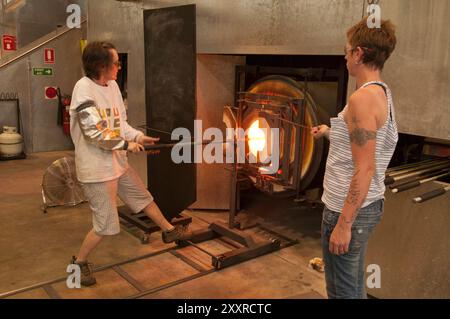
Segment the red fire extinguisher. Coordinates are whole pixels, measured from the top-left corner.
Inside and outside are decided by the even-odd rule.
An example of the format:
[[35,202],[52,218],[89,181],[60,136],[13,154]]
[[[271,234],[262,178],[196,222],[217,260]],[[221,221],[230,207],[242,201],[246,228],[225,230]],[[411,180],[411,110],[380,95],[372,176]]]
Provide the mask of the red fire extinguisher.
[[66,136],[70,136],[70,115],[69,111],[71,102],[71,96],[69,95],[62,95],[59,88],[57,89],[58,99],[58,125],[62,126],[63,130],[63,132]]
[[68,97],[63,100],[64,109],[63,110],[63,132],[66,136],[70,136],[70,114],[69,112],[71,101],[70,97]]

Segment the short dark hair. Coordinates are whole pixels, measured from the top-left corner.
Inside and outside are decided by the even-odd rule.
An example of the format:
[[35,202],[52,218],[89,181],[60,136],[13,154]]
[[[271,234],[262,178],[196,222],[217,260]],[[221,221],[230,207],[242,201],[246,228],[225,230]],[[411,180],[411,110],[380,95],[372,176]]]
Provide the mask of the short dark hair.
[[371,67],[382,70],[386,61],[394,50],[396,45],[395,27],[390,20],[381,20],[380,28],[369,28],[367,25],[367,16],[348,30],[347,33],[348,40],[353,49],[360,47],[364,50],[363,63]]
[[113,57],[109,50],[116,49],[114,45],[108,42],[95,41],[88,43],[83,52],[82,56],[83,68],[86,76],[92,79],[98,79],[100,76],[100,72],[102,68],[106,68],[110,66],[113,62]]

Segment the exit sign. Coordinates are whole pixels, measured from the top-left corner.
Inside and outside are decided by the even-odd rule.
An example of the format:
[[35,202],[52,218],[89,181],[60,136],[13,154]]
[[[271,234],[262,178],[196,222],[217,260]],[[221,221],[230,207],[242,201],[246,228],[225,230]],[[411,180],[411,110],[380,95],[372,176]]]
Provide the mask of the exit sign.
[[33,75],[38,76],[52,76],[53,74],[53,68],[33,68]]

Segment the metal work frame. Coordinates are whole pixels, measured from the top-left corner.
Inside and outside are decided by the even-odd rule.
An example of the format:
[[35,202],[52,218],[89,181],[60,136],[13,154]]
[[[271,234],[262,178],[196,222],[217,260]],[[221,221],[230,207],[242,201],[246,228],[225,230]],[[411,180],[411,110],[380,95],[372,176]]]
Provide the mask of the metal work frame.
[[[266,240],[255,240],[255,238],[239,229],[242,225],[236,221],[237,200],[239,195],[239,179],[238,174],[240,169],[240,165],[237,160],[241,151],[238,147],[238,142],[239,136],[235,136],[233,143],[234,162],[231,166],[231,173],[230,184],[231,188],[230,197],[230,207],[228,225],[217,222],[211,223],[209,227],[194,232],[192,238],[189,242],[192,245],[221,236],[225,239],[229,239],[240,244],[233,250],[217,256],[212,256],[212,265],[217,269],[221,269],[253,258],[281,249],[281,241],[277,238],[273,238]],[[304,113],[299,111],[305,107],[304,100],[285,99],[286,104],[284,108],[288,113],[289,120],[302,121],[298,124],[302,124],[304,120]],[[247,92],[240,92],[238,100],[236,129],[242,128],[242,118],[244,106],[246,105],[246,95],[251,94]],[[290,145],[291,135],[285,133],[292,131],[289,129],[285,131],[284,141],[286,154],[290,154]],[[299,114],[294,120],[289,103],[293,103],[298,104]],[[255,102],[253,106],[263,111],[272,108],[271,104],[260,105]],[[265,99],[282,100],[285,98],[280,98],[268,96],[264,96]],[[302,137],[301,130],[297,130],[297,137],[299,142]],[[282,123],[278,116],[270,120]],[[290,156],[286,156],[289,168]],[[287,176],[289,176],[289,169],[287,169]],[[281,107],[277,106],[277,111]]]
[[[295,150],[294,162],[290,163],[291,142],[292,130],[292,125],[296,126],[295,145],[303,145],[304,137],[303,131],[305,124],[305,115],[306,99],[293,99],[289,103],[297,106],[298,114],[294,115],[289,106],[285,111],[281,110],[287,114],[289,123],[280,119],[281,113],[277,116],[263,111],[259,112],[259,116],[266,119],[274,127],[278,127],[284,129],[284,133],[283,148],[284,152],[287,156],[283,157],[282,167],[284,168],[281,175],[281,180],[278,181],[289,186],[289,174],[292,167],[293,171],[293,180],[292,184],[295,189],[300,189],[301,166],[303,153],[298,146]],[[294,124],[289,124],[290,122]]]
[[[246,96],[257,96],[258,94],[240,91],[236,95],[236,102],[238,106],[237,128],[242,127],[242,113],[245,106],[260,109],[259,116],[264,118],[274,127],[278,127],[284,129],[284,136],[283,145],[284,155],[282,164],[283,170],[279,183],[289,185],[289,178],[291,167],[293,170],[293,178],[292,187],[295,191],[296,200],[300,198],[301,165],[303,158],[303,149],[297,147],[295,151],[294,162],[290,163],[291,142],[292,126],[296,126],[295,145],[299,145],[303,146],[305,135],[303,131],[305,127],[306,107],[306,96],[308,92],[308,79],[311,77],[319,80],[323,77],[328,77],[335,76],[337,72],[333,70],[321,69],[305,69],[283,68],[259,68],[255,71],[255,67],[243,66],[236,66],[236,90],[241,90],[245,81],[245,75],[249,68],[251,72],[273,72],[279,72],[287,74],[294,74],[302,76],[304,81],[303,92],[304,99],[293,99],[293,98],[259,95],[262,97],[283,103],[285,104],[277,105],[265,104],[261,105],[248,100]],[[274,109],[281,110],[279,114],[273,115],[265,111]],[[292,105],[296,106],[298,112],[295,116],[292,111]],[[287,121],[280,118],[284,115],[288,117]]]
[[[118,211],[119,217],[125,221],[141,230],[143,234],[139,235],[142,244],[149,244],[149,237],[151,234],[160,230],[160,227],[155,224],[143,211],[137,214],[133,214],[131,210],[126,206],[119,206]],[[186,226],[192,222],[192,218],[179,215],[180,216],[175,218],[170,221],[172,225],[181,225]],[[130,230],[128,231],[135,236],[139,236],[134,233]]]
[[[233,144],[233,152],[235,160],[231,167],[231,173],[230,184],[231,188],[230,197],[230,207],[228,225],[220,223],[212,223],[208,228],[199,230],[193,233],[190,243],[194,245],[200,242],[212,239],[219,236],[223,236],[236,242],[242,245],[231,251],[217,256],[212,256],[212,264],[217,270],[226,267],[275,251],[281,248],[281,241],[277,238],[272,238],[268,240],[257,241],[251,236],[238,229],[243,227],[240,223],[236,221],[239,193],[239,177],[240,165],[238,164],[237,157],[240,153],[237,139],[240,137],[235,137]],[[270,104],[247,103],[246,96],[251,93],[245,91],[245,73],[249,67],[247,66],[237,66],[235,76],[235,105],[237,110],[236,123],[236,129],[242,128],[242,124],[244,105],[246,104],[250,107],[258,108],[263,116],[275,126],[285,128],[284,141],[284,151],[285,153],[283,166],[287,168],[282,176],[283,180],[288,181],[290,168],[290,149],[291,133],[290,124],[283,122],[279,116],[271,116],[266,111],[274,106]],[[307,74],[305,73],[305,79],[304,94],[305,98],[301,99],[291,99],[280,97],[263,96],[268,100],[277,100],[286,103],[285,107],[276,104],[276,110],[284,109],[287,111],[288,121],[298,125],[296,131],[296,145],[301,145],[304,138],[303,129],[298,129],[305,124],[305,114],[307,86]],[[296,196],[299,197],[299,192],[301,168],[298,164],[302,162],[302,153],[299,146],[295,152],[294,169],[294,176],[293,185],[295,185],[297,191]],[[295,117],[291,110],[292,103],[297,106],[298,113]]]
[[[298,243],[299,242],[269,230],[268,228],[258,224],[257,226],[265,232],[273,237],[263,240],[257,240],[252,236],[239,229],[234,228],[239,224],[235,223],[233,227],[221,222],[213,222],[206,228],[194,231],[192,238],[188,243],[211,256],[212,260],[212,266],[216,269],[222,269],[257,257]],[[213,255],[201,248],[196,244],[213,239],[218,238],[236,248],[219,255]],[[282,239],[287,242],[284,245]],[[230,212],[230,218],[232,215],[230,210]]]
[[[346,103],[347,89],[346,64],[345,66],[345,60],[335,68],[314,67],[308,68],[282,67],[273,67],[254,65],[238,65],[235,69],[235,92],[242,92],[246,90],[246,78],[248,74],[255,75],[261,78],[265,76],[274,74],[283,75],[294,78],[296,81],[315,82],[337,82],[338,84],[336,104],[336,110],[335,114],[338,114],[344,107]],[[237,96],[236,94],[234,105],[237,105]]]

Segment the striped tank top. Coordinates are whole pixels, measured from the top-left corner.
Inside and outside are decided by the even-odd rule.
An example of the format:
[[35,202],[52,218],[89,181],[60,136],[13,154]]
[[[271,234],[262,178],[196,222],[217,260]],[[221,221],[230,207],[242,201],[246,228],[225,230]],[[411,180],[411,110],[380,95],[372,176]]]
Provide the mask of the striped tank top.
[[[330,119],[331,125],[329,134],[330,138],[330,146],[323,185],[324,189],[322,200],[328,209],[337,212],[341,212],[344,206],[354,171],[354,165],[352,157],[349,134],[347,126],[344,120],[344,115],[347,109],[347,105],[336,117]],[[384,82],[373,81],[364,84],[362,88],[372,85],[378,85],[382,87],[386,93],[387,99],[388,114],[387,119],[383,126],[377,131],[376,140],[375,163],[375,172],[370,184],[370,188],[361,208],[365,207],[380,199],[384,199],[385,187],[384,181],[385,177],[385,172],[393,154],[398,140],[398,132],[395,118],[393,102],[391,92],[389,88]]]

